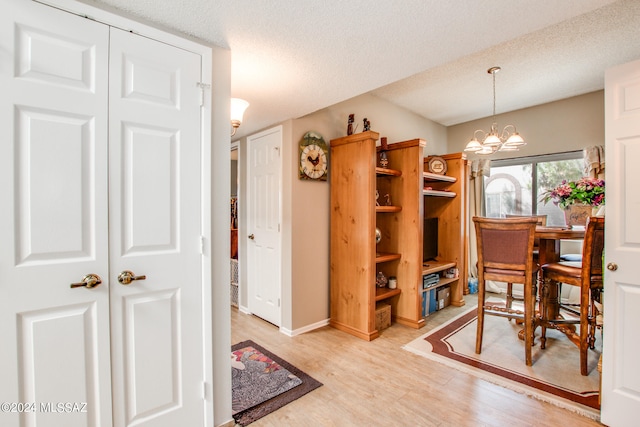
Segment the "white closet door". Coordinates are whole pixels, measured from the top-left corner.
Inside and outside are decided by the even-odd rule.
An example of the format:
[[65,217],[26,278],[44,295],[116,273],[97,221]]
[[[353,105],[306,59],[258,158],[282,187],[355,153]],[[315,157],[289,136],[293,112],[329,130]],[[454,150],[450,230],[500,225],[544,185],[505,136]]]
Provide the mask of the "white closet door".
[[[200,80],[200,56],[168,45],[112,28],[110,58],[110,224],[111,314],[114,426],[196,426],[204,424],[203,374],[203,316],[200,238],[200,91],[197,84]],[[123,270],[145,278],[121,285],[116,278]]]
[[[0,22],[0,190],[2,201],[0,217],[0,402],[20,402],[30,406],[13,409],[30,411],[24,414],[0,412],[0,426],[110,426],[111,422],[109,300],[107,178],[108,26],[29,1],[3,0]],[[86,274],[96,274],[103,282],[95,287],[70,287],[71,283],[80,282]],[[79,404],[75,407],[57,407],[58,403]]]

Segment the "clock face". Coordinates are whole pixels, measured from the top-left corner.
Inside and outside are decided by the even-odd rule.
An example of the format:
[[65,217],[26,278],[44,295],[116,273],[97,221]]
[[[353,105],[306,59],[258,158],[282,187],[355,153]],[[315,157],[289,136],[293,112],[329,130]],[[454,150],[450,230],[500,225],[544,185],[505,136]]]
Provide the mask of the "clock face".
[[303,147],[301,152],[300,161],[300,166],[301,172],[305,178],[317,180],[320,179],[326,179],[327,169],[327,156],[325,150],[317,144],[311,144]]

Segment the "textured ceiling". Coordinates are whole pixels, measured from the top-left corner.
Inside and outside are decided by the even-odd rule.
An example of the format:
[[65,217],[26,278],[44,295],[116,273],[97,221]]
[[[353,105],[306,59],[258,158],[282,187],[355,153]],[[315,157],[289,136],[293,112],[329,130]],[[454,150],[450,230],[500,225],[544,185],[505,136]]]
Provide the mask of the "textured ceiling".
[[602,89],[605,68],[640,58],[640,0],[630,0],[350,0],[84,0],[89,3],[110,5],[127,13],[229,49],[232,53],[232,96],[247,99],[251,104],[236,136],[243,136],[288,119],[302,116],[361,94],[370,92],[437,122],[450,125],[492,115],[492,79],[486,71],[490,66],[499,65],[503,70],[496,75],[498,113],[539,104]]

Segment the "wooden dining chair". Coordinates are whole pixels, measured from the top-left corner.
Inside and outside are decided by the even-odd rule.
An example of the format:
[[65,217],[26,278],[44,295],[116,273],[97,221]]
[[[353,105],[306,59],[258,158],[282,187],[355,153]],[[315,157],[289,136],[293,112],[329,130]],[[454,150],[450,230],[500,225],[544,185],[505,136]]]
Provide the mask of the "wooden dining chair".
[[[579,319],[549,319],[552,324],[579,324],[580,371],[582,375],[588,375],[587,362],[588,348],[594,348],[596,331],[596,318],[598,313],[593,300],[598,297],[603,288],[602,259],[604,247],[604,232],[605,222],[604,217],[590,217],[587,222],[583,244],[583,254],[581,262],[558,262],[542,265],[542,278],[545,286],[556,286],[560,283],[580,287]],[[545,349],[547,324],[543,321],[541,325],[541,348]],[[539,312],[544,313],[546,309],[542,306]],[[544,304],[544,297],[541,302]],[[566,305],[561,303],[561,307]]]
[[[525,346],[525,362],[529,367],[532,363],[532,355],[531,348],[533,344],[535,311],[536,279],[538,268],[531,255],[533,248],[537,219],[532,217],[512,218],[495,218],[473,217],[473,221],[475,225],[478,257],[478,297],[476,347],[476,353],[481,354],[485,315],[493,315],[522,320],[524,324]],[[486,304],[486,280],[500,281],[510,283],[520,283],[524,285],[524,293],[523,310],[516,310],[512,308]]]
[[[520,215],[506,214],[505,217],[510,218],[533,217],[537,219],[537,226],[546,226],[547,222],[547,215],[529,215],[531,216]],[[513,292],[513,283],[507,283],[506,298],[506,304],[508,308],[512,308],[512,303],[514,300],[518,301],[522,301],[522,298],[518,297],[514,297]],[[534,241],[534,245],[532,253],[535,265],[538,264],[539,255],[540,239],[535,237]]]

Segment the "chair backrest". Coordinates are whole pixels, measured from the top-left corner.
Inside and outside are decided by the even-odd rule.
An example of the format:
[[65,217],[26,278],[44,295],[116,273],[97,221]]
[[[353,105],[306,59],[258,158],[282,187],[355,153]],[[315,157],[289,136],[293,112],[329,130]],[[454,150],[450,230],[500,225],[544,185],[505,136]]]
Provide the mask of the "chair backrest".
[[478,270],[490,269],[519,271],[517,272],[533,271],[533,257],[531,256],[533,248],[536,228],[539,219],[532,217],[496,218],[472,217],[475,225],[478,250]]
[[[508,218],[513,218],[532,217],[537,219],[537,226],[541,226],[543,227],[547,225],[547,216],[546,214],[538,215],[532,215],[528,216],[522,215],[506,214],[505,217]],[[541,239],[537,238],[534,241],[534,249],[538,249],[540,245],[540,240]]]
[[507,218],[513,218],[532,217],[537,218],[537,225],[540,226],[546,226],[547,222],[547,216],[546,214],[538,215],[523,215],[505,214],[506,219]]
[[583,252],[582,263],[583,275],[587,275],[591,279],[598,281],[602,281],[602,256],[604,248],[604,235],[605,217],[590,217],[587,220],[583,245]]

